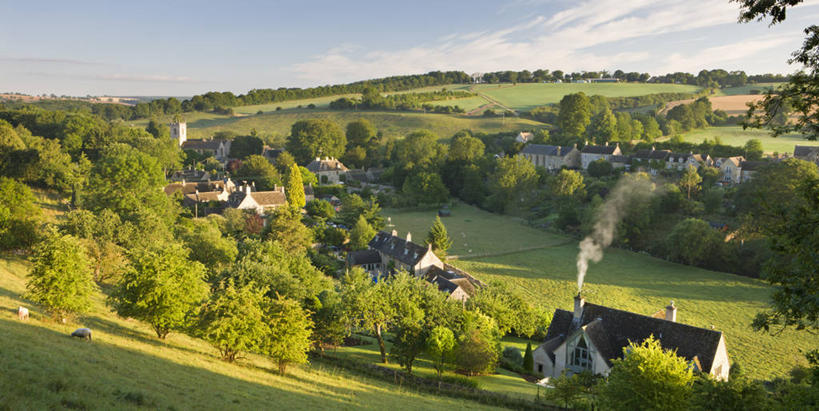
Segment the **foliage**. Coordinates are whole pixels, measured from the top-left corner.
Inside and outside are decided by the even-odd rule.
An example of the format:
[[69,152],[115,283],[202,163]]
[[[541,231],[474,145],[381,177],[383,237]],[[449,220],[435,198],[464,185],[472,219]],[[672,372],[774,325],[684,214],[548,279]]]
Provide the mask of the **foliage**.
[[286,185],[286,192],[288,204],[290,207],[296,210],[301,210],[306,204],[304,185],[302,179],[302,174],[299,167],[294,164],[291,167]]
[[682,410],[687,409],[694,379],[693,374],[685,360],[671,351],[662,349],[659,341],[651,336],[640,344],[633,342],[624,349],[624,358],[614,360],[606,384],[601,388],[600,399],[602,408],[617,410],[631,410],[635,409],[652,410]]
[[478,293],[467,301],[467,306],[489,316],[495,321],[498,331],[503,335],[513,332],[521,336],[530,336],[535,333],[537,326],[537,316],[534,308],[520,293],[511,290],[501,282],[496,281],[480,289]]
[[429,231],[425,240],[425,245],[432,245],[432,249],[435,254],[441,258],[445,257],[449,248],[451,247],[452,243],[445,226],[438,215],[437,215],[435,220]]
[[403,197],[410,205],[427,204],[439,204],[449,200],[449,192],[438,173],[420,172],[411,175],[405,179],[402,188]]
[[601,158],[592,162],[588,164],[587,171],[590,176],[598,178],[608,176],[612,174],[614,169],[611,163],[602,158]]
[[277,365],[280,374],[285,374],[288,364],[299,364],[307,362],[307,353],[312,345],[311,336],[313,324],[308,313],[294,300],[280,296],[275,299],[270,299],[265,310],[265,322],[269,329],[261,343],[263,349],[273,360]]
[[26,185],[5,177],[0,177],[0,249],[27,248],[37,241],[39,229],[39,221],[41,217],[41,210],[36,204],[36,199],[31,191]]
[[318,199],[314,199],[306,203],[305,208],[307,214],[313,217],[317,217],[325,219],[330,219],[334,218],[336,213],[334,207],[330,202],[323,200]]
[[195,219],[182,222],[178,227],[179,231],[179,237],[190,252],[189,256],[192,260],[200,262],[210,273],[216,273],[233,262],[238,254],[236,243],[232,238],[224,237],[214,219]]
[[690,265],[703,266],[722,258],[723,241],[722,236],[705,221],[694,218],[688,218],[676,224],[666,239],[666,247],[669,259]]
[[525,203],[538,183],[538,177],[533,164],[520,156],[497,158],[495,171],[489,175],[488,186],[491,194],[487,201],[490,208],[495,211],[502,212],[510,212],[520,207],[521,203]]
[[273,213],[266,228],[267,232],[266,238],[279,243],[283,247],[290,253],[302,254],[313,245],[313,238],[311,230],[306,227],[301,221],[301,213],[289,207],[278,207]]
[[744,148],[745,152],[744,156],[746,160],[751,161],[757,161],[761,160],[763,153],[762,142],[758,139],[751,139],[745,142]]
[[578,171],[562,169],[559,173],[550,179],[549,184],[553,195],[559,197],[568,197],[573,195],[581,190],[585,187],[582,176]]
[[525,353],[523,357],[523,368],[526,373],[534,373],[534,363],[531,342],[527,342]]
[[28,291],[28,298],[42,305],[56,318],[64,318],[70,315],[86,313],[91,307],[91,298],[96,288],[91,275],[90,265],[83,246],[77,238],[70,235],[62,235],[56,232],[51,232],[34,248],[31,260],[33,264],[26,287]]
[[119,216],[109,210],[105,209],[96,215],[88,210],[76,209],[65,214],[65,218],[60,227],[63,232],[78,237],[86,249],[92,269],[94,280],[99,283],[117,277],[126,263],[123,249],[120,245],[123,228]]
[[345,153],[346,138],[342,129],[335,123],[328,120],[316,119],[298,121],[291,126],[291,133],[287,141],[286,147],[288,152],[292,154],[297,163],[304,165],[308,163],[317,157],[334,157],[339,158]]
[[687,198],[690,199],[692,191],[695,192],[699,190],[699,185],[702,181],[702,177],[698,174],[696,169],[692,166],[690,164],[686,170],[680,178],[679,183],[680,187],[686,190],[687,194]]
[[428,355],[433,359],[433,363],[439,379],[445,370],[445,366],[451,359],[452,354],[456,344],[454,333],[450,329],[443,326],[438,326],[430,331],[426,342]]
[[383,333],[389,328],[395,319],[396,309],[391,303],[388,283],[384,281],[373,282],[367,273],[360,269],[353,269],[348,271],[342,279],[341,292],[342,300],[346,302],[346,317],[349,321],[351,327],[359,327],[363,329],[372,331],[378,341],[382,364],[388,362]]
[[164,339],[170,331],[184,328],[190,323],[191,313],[207,296],[208,292],[206,284],[203,279],[204,268],[201,263],[188,260],[188,251],[178,244],[156,244],[151,247],[129,250],[130,266],[125,272],[109,297],[109,302],[121,317],[132,317],[149,323],[160,339]]
[[753,381],[743,376],[735,375],[732,367],[730,379],[726,381],[715,380],[709,375],[701,375],[694,380],[691,401],[691,409],[697,410],[744,411],[768,410],[772,408],[769,396],[762,384]]
[[267,330],[264,322],[263,313],[264,298],[262,290],[257,290],[250,286],[237,287],[229,281],[220,285],[199,313],[198,328],[200,335],[218,349],[223,360],[233,362],[241,352],[247,352],[257,349]]
[[249,135],[247,136],[236,136],[231,142],[229,155],[231,158],[244,159],[251,155],[262,155],[264,144],[261,138],[253,135]]
[[362,250],[366,249],[370,240],[375,236],[376,232],[368,223],[363,215],[361,215],[356,223],[350,231],[350,247],[354,250]]
[[497,363],[500,355],[499,332],[494,320],[478,311],[465,312],[464,327],[458,341],[458,345],[455,352],[457,368],[468,375],[476,375],[494,372]]
[[569,136],[576,137],[580,137],[584,135],[586,128],[590,123],[591,113],[590,99],[582,92],[573,94],[569,94],[563,97],[559,104],[560,110],[558,116],[557,123],[562,132]]
[[260,155],[251,155],[241,162],[241,166],[235,173],[235,178],[239,181],[245,181],[255,183],[255,190],[263,191],[272,190],[276,186],[282,184],[281,176],[273,165],[264,157]]

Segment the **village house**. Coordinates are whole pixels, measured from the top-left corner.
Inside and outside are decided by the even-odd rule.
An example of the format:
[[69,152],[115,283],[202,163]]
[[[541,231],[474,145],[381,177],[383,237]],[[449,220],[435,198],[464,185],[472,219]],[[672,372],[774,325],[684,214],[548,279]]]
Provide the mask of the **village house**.
[[709,155],[693,154],[692,152],[686,153],[678,153],[670,152],[666,160],[666,167],[669,169],[685,170],[690,166],[697,169],[702,165],[711,166],[713,162]]
[[180,146],[184,150],[188,150],[196,152],[198,154],[205,156],[212,156],[217,160],[224,163],[229,157],[231,142],[230,140],[216,139],[208,139],[206,140],[187,140]]
[[658,340],[664,349],[675,350],[677,355],[685,359],[692,369],[710,375],[719,380],[728,380],[730,365],[723,332],[677,323],[677,309],[672,302],[667,307],[651,316],[647,316],[603,306],[587,303],[578,295],[574,300],[574,312],[556,309],[544,342],[533,351],[534,371],[546,377],[559,377],[564,371],[569,375],[586,371],[607,376],[612,366],[612,360],[622,358],[630,342],[639,343],[651,336]]
[[623,155],[618,143],[610,146],[607,141],[604,145],[594,145],[586,144],[581,151],[581,167],[585,170],[591,162],[598,160],[602,158],[610,162],[612,156],[616,156]]
[[264,215],[277,208],[286,205],[287,202],[284,187],[279,186],[275,186],[272,191],[253,191],[253,185],[247,184],[230,194],[227,205],[232,208],[244,210],[253,210],[259,215]]
[[630,169],[631,161],[631,157],[626,155],[612,155],[609,160],[610,164],[612,164],[613,168],[615,169],[619,168],[623,168],[627,170]]
[[235,184],[230,178],[222,180],[202,181],[187,181],[183,180],[178,182],[173,182],[165,186],[163,190],[168,195],[173,195],[177,192],[181,192],[185,196],[198,192],[202,193],[207,192],[213,192],[217,193],[226,192],[227,194],[232,193],[235,189]]
[[173,172],[169,178],[170,181],[177,182],[181,181],[192,182],[206,182],[210,181],[211,177],[210,173],[206,171],[202,170],[190,169],[186,169]]
[[753,177],[760,168],[769,163],[765,161],[742,161],[740,164],[740,182],[744,183],[752,179]]
[[575,146],[562,146],[531,144],[527,144],[519,154],[531,162],[537,167],[543,167],[551,171],[558,170],[564,167],[569,168],[576,168],[580,166],[580,153]]
[[714,166],[720,169],[720,182],[724,184],[739,184],[741,181],[741,163],[746,160],[741,156],[733,156],[735,157],[721,158],[714,158]]
[[339,184],[341,175],[345,175],[348,169],[345,165],[338,160],[332,157],[317,157],[305,167],[309,170],[309,171],[316,175],[320,184]]
[[796,145],[794,149],[793,156],[795,158],[806,161],[815,163],[815,164],[819,165],[819,146],[802,146]]
[[519,143],[525,144],[529,142],[534,138],[534,134],[531,132],[519,132],[519,133],[516,137],[515,141]]

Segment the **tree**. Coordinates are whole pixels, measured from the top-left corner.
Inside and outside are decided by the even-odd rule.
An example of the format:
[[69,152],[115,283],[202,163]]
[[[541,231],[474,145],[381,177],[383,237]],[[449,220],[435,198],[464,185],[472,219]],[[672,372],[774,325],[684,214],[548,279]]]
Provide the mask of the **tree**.
[[317,157],[334,157],[339,158],[344,154],[347,141],[343,131],[337,124],[328,120],[318,119],[300,120],[291,126],[291,135],[287,138],[286,148],[293,156],[299,164],[306,164]]
[[286,188],[286,193],[289,206],[295,210],[301,210],[306,204],[304,188],[301,171],[298,166],[294,164],[291,167],[287,181]]
[[306,227],[301,221],[301,216],[299,212],[287,207],[279,207],[273,213],[266,228],[268,230],[266,237],[271,240],[279,242],[288,252],[296,254],[303,254],[313,245],[313,238],[311,230]]
[[672,351],[663,349],[659,341],[651,336],[641,343],[632,342],[624,351],[624,358],[615,359],[609,374],[607,383],[602,386],[600,399],[602,408],[616,410],[652,409],[673,410],[682,410],[687,409],[694,377],[691,369],[684,358],[679,357]]
[[534,365],[533,354],[531,344],[531,342],[527,342],[525,353],[523,357],[523,368],[526,373],[534,373]]
[[734,364],[731,369],[730,380],[724,381],[715,380],[709,375],[702,375],[695,379],[693,386],[691,404],[691,409],[704,411],[709,410],[761,411],[773,408],[770,402],[770,397],[761,383],[755,382],[741,375],[734,375]]
[[441,258],[446,256],[448,249],[452,246],[452,241],[448,235],[446,228],[438,215],[436,218],[428,233],[425,241],[425,245],[432,245],[432,249],[435,254]]
[[610,176],[613,172],[613,167],[611,163],[602,158],[589,163],[587,170],[590,176],[600,178],[598,177]]
[[534,308],[520,293],[510,290],[508,286],[502,282],[494,281],[488,286],[482,287],[476,295],[468,300],[467,304],[468,308],[476,309],[492,318],[498,331],[502,336],[513,331],[518,335],[525,336],[531,336],[536,330],[536,314]]
[[236,242],[231,238],[223,236],[215,220],[211,219],[197,219],[186,221],[179,225],[179,237],[183,242],[190,253],[189,256],[192,260],[200,262],[212,273],[216,273],[230,264],[234,261],[238,253]]
[[427,130],[418,130],[411,133],[404,138],[396,143],[394,157],[396,164],[408,170],[418,166],[425,167],[436,165],[438,159],[439,151],[438,136]]
[[294,157],[287,151],[283,151],[276,157],[275,162],[275,166],[279,174],[283,175],[288,174],[293,164],[296,164]]
[[568,197],[573,195],[584,188],[583,178],[579,171],[562,169],[558,174],[552,177],[549,184],[553,195],[559,197]]
[[586,131],[587,135],[591,141],[600,144],[610,141],[614,141],[617,136],[617,119],[614,114],[610,109],[605,109],[592,117],[589,125]]
[[264,143],[261,138],[251,135],[247,136],[238,136],[233,139],[230,146],[230,152],[229,154],[231,158],[244,159],[252,155],[261,155],[264,147]]
[[114,278],[119,274],[126,263],[123,249],[120,245],[123,228],[119,216],[108,209],[104,209],[95,215],[88,210],[76,209],[65,214],[65,218],[60,227],[61,231],[76,237],[84,244],[92,269],[94,281],[99,283]]
[[746,160],[751,161],[756,161],[761,160],[763,153],[762,142],[758,139],[751,139],[746,142],[744,146],[745,156]]
[[702,177],[698,174],[696,169],[692,166],[690,164],[681,177],[679,183],[680,187],[686,190],[687,194],[687,197],[690,201],[692,191],[697,192],[699,189],[699,185],[702,181]]
[[371,330],[377,339],[379,346],[381,362],[388,363],[384,334],[395,319],[396,309],[391,303],[388,285],[386,281],[373,282],[367,273],[360,269],[354,269],[347,272],[342,279],[341,292],[342,300],[346,302],[346,316],[349,320],[352,327],[360,327],[366,330]]
[[189,323],[191,313],[208,295],[207,285],[204,281],[204,267],[201,263],[188,260],[188,252],[180,244],[157,244],[153,246],[131,250],[129,254],[130,266],[125,272],[109,297],[109,302],[121,317],[132,317],[149,323],[160,339],[164,339],[170,331],[183,328]]
[[419,172],[411,175],[405,179],[402,187],[402,191],[405,195],[405,199],[412,205],[423,204],[439,204],[449,200],[449,192],[438,173],[426,172]]
[[534,166],[531,162],[520,156],[498,158],[494,172],[490,174],[488,184],[491,195],[487,200],[491,208],[497,211],[511,211],[530,198],[531,193],[538,183],[538,176]]
[[237,287],[231,281],[221,284],[218,289],[200,311],[198,328],[200,336],[218,349],[223,360],[233,362],[241,352],[247,352],[258,348],[260,342],[267,332],[263,310],[264,300],[263,291],[255,289],[250,286]]
[[427,340],[427,353],[433,360],[433,367],[436,371],[439,379],[444,371],[446,364],[450,361],[456,342],[453,332],[448,328],[442,326],[438,326],[430,331]]
[[234,177],[238,180],[244,180],[255,183],[256,189],[260,191],[272,190],[276,186],[282,184],[280,175],[276,169],[266,158],[260,155],[249,155],[242,163],[240,168],[236,172]]
[[573,137],[579,137],[583,136],[590,122],[591,116],[591,107],[589,99],[584,93],[580,92],[581,93],[569,94],[563,97],[559,104],[558,125],[564,134]]
[[370,240],[375,236],[376,232],[368,223],[363,215],[361,215],[350,232],[350,247],[354,250],[362,250],[366,249]]
[[263,350],[272,358],[277,365],[279,373],[284,375],[289,364],[299,364],[307,362],[307,353],[312,345],[310,338],[312,333],[313,323],[309,316],[296,301],[278,295],[277,298],[270,300],[265,315],[265,321],[268,327],[268,331],[264,337],[262,343]]
[[305,208],[307,214],[313,217],[317,217],[327,219],[331,219],[336,216],[335,210],[333,206],[330,202],[318,199],[314,199],[306,203]]
[[723,241],[719,232],[715,230],[706,222],[702,220],[694,218],[688,218],[676,224],[666,239],[666,247],[669,253],[669,259],[690,265],[703,266],[718,259],[724,246]]
[[41,216],[41,209],[36,205],[37,199],[27,185],[21,183],[15,180],[0,176],[0,249],[27,248],[36,242],[39,234],[39,223]]
[[42,305],[56,318],[62,319],[68,316],[88,312],[92,304],[91,298],[96,288],[91,275],[90,265],[83,246],[77,238],[70,235],[62,235],[56,232],[51,232],[42,242],[35,247],[31,260],[33,264],[26,286],[28,290],[27,298]]
[[347,143],[349,147],[367,147],[377,136],[377,131],[374,125],[368,119],[361,119],[347,123],[346,134]]
[[450,143],[449,154],[449,159],[455,161],[461,161],[470,163],[474,162],[483,157],[485,150],[485,144],[479,139],[466,134],[462,134],[460,135],[456,135]]
[[500,354],[500,337],[492,319],[478,312],[468,312],[464,331],[460,337],[455,353],[457,366],[460,370],[468,375],[478,375],[494,372]]

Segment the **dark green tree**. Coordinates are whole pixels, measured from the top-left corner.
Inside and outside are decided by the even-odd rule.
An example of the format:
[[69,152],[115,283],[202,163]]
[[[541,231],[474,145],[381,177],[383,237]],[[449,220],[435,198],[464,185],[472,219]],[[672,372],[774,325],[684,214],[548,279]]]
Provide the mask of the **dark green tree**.
[[266,158],[260,155],[251,155],[242,162],[241,167],[236,171],[235,176],[236,180],[251,182],[255,183],[256,190],[261,191],[271,190],[276,186],[282,184],[282,180],[280,175],[276,169]]
[[448,249],[452,246],[452,241],[448,235],[446,228],[438,215],[435,220],[429,231],[425,240],[425,245],[432,245],[432,250],[438,257],[442,258],[446,256]]
[[559,104],[559,111],[557,124],[564,134],[573,137],[581,137],[585,134],[586,128],[589,124],[591,119],[591,107],[589,99],[584,93],[580,92],[581,93],[569,94],[563,97]]
[[287,140],[286,147],[288,152],[290,152],[298,163],[304,165],[308,163],[317,157],[334,157],[339,158],[345,153],[345,149],[347,142],[343,130],[335,123],[329,120],[317,119],[312,119],[308,120],[302,120],[293,124],[291,128],[291,133]]
[[230,146],[230,152],[229,154],[231,158],[244,159],[252,155],[261,155],[264,147],[264,143],[261,138],[251,135],[247,136],[238,136],[233,139]]
[[197,327],[199,335],[218,349],[222,359],[232,363],[240,353],[256,350],[267,332],[266,325],[264,321],[264,300],[263,291],[255,289],[251,286],[237,287],[231,282],[221,284],[201,310]]

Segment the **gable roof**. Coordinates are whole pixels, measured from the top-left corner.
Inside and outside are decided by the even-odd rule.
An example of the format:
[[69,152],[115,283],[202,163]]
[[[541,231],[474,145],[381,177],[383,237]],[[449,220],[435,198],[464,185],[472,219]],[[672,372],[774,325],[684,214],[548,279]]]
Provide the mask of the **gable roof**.
[[370,248],[392,257],[392,258],[410,266],[415,266],[429,250],[428,248],[405,240],[384,231],[379,231],[372,240],[367,244]]
[[188,140],[183,143],[181,149],[188,149],[195,150],[197,149],[212,150],[216,151],[226,140],[218,139],[210,139],[208,140]]
[[819,146],[804,146],[796,145],[794,149],[793,156],[797,158],[804,157],[808,157],[815,154],[819,155]]
[[380,255],[377,251],[373,250],[361,250],[359,251],[353,251],[347,254],[347,259],[348,263],[352,266],[367,264],[374,264],[381,263],[381,259]]
[[585,145],[581,151],[582,153],[593,154],[604,154],[609,155],[613,154],[619,147],[619,143],[614,145],[588,145],[590,144]]
[[573,313],[565,310],[556,309],[544,341],[560,338],[562,342],[581,327],[585,326],[584,331],[607,361],[623,357],[622,349],[628,346],[629,342],[641,342],[652,335],[658,340],[665,349],[676,350],[677,355],[689,360],[698,359],[704,372],[710,372],[719,343],[722,336],[722,332],[688,325],[589,303],[585,303],[579,324],[572,324]]
[[[250,194],[251,199],[259,206],[264,207],[274,207],[286,204],[286,198],[283,188],[278,190],[272,191],[251,191]],[[235,208],[240,206],[247,196],[247,192],[244,190],[240,190],[231,194],[228,201],[230,206]]]
[[671,153],[671,150],[657,150],[653,148],[646,150],[638,150],[633,156],[633,158],[641,160],[666,160]]
[[314,173],[318,172],[339,170],[340,171],[348,171],[348,169],[345,165],[335,158],[331,157],[326,157],[322,158],[317,158],[310,162],[306,167],[310,171]]
[[556,146],[552,145],[532,144],[528,144],[519,152],[522,154],[543,155],[552,156],[558,156],[563,157],[575,149],[575,147],[569,146]]
[[193,194],[197,191],[201,193],[206,192],[219,192],[223,190],[226,184],[225,181],[219,180],[214,181],[198,182],[179,182],[166,185],[163,190],[166,194],[170,195],[180,190],[184,195]]

